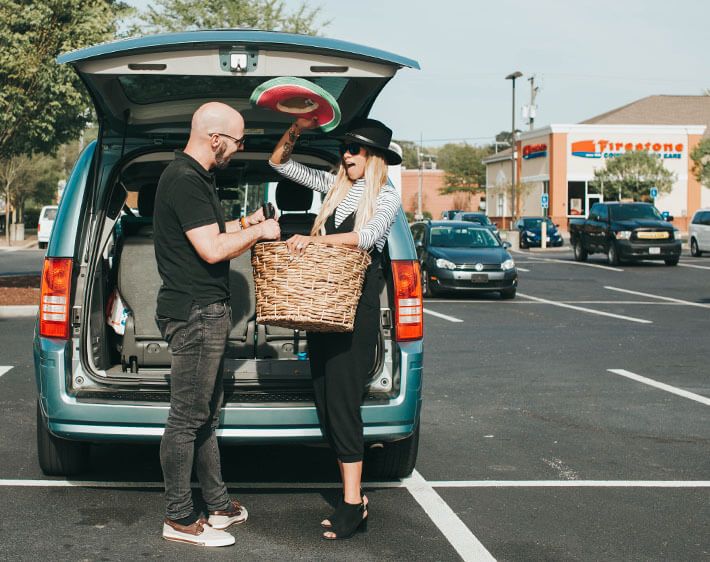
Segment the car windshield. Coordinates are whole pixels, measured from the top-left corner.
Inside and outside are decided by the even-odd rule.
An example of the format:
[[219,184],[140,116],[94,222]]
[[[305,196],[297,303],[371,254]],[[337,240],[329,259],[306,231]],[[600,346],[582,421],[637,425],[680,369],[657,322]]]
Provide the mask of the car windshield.
[[524,228],[537,229],[541,228],[541,225],[544,219],[548,229],[552,228],[553,224],[550,219],[534,218],[527,218],[523,220]]
[[43,220],[55,220],[56,215],[57,213],[57,209],[55,208],[47,208],[49,209],[45,209],[43,216]]
[[614,205],[610,206],[610,219],[618,221],[640,219],[648,219],[663,220],[663,218],[653,205],[643,204],[627,204],[625,205]]
[[430,245],[436,247],[478,248],[490,248],[499,247],[500,243],[491,233],[488,229],[462,226],[436,226],[431,228],[430,237]]
[[483,215],[473,214],[465,214],[462,216],[462,220],[479,224],[486,225],[491,225],[491,221],[489,220],[487,216]]

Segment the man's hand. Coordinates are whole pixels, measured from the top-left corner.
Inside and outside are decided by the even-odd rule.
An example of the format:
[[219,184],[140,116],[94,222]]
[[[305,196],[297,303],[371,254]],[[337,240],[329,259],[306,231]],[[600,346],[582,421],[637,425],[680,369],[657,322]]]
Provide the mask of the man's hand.
[[[279,240],[281,235],[280,227],[277,221],[273,219],[263,220],[263,214],[262,216],[262,222],[260,222],[258,228],[260,229],[259,236],[259,240]],[[261,213],[261,210],[257,212]]]

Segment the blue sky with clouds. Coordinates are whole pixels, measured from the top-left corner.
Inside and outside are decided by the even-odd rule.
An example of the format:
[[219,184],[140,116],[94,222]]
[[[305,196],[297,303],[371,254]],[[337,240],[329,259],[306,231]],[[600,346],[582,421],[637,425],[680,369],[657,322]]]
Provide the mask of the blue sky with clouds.
[[[351,3],[340,0],[322,0],[306,4],[322,6],[324,19],[333,20],[323,31],[323,35],[376,47],[418,60],[422,71],[402,70],[387,86],[373,108],[372,115],[393,127],[396,138],[418,140],[422,134],[425,144],[440,144],[445,140],[484,143],[511,125],[511,84],[504,76],[518,69],[525,76],[517,81],[517,126],[524,130],[519,107],[529,100],[529,76],[535,74],[538,86],[536,127],[554,123],[574,123],[651,94],[697,95],[710,88],[710,34],[706,31],[710,15],[710,3],[706,0],[601,0],[582,2],[555,0],[435,0],[360,0]],[[151,0],[127,0],[132,6],[145,7]],[[291,9],[301,4],[300,0],[284,0]]]

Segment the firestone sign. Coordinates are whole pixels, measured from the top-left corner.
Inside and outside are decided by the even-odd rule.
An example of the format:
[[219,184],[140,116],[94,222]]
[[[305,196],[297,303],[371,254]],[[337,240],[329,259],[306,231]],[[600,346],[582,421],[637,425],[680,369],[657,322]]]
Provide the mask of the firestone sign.
[[599,159],[600,158],[612,158],[630,151],[647,151],[662,159],[681,159],[684,148],[684,143],[656,142],[636,142],[625,140],[620,142],[607,140],[581,140],[576,142],[572,142],[571,149],[572,156],[583,158]]

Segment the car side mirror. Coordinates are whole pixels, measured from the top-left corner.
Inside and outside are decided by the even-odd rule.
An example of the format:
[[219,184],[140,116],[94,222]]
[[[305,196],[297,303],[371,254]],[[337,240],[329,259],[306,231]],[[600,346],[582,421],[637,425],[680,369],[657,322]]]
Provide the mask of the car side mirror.
[[418,248],[422,248],[423,246],[423,242],[421,240],[417,240],[416,242],[415,240],[415,247]]
[[512,247],[512,244],[509,242],[505,241],[502,243],[502,247],[505,249],[508,249]]
[[674,217],[670,215],[668,215],[664,217],[665,221],[669,222],[673,222],[674,221]]

